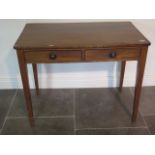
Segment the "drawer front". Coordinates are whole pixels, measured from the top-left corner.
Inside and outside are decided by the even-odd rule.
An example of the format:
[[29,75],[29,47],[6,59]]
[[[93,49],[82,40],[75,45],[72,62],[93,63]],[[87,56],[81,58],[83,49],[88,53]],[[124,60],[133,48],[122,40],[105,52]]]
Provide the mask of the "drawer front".
[[135,60],[139,58],[140,54],[140,50],[138,49],[133,48],[129,48],[130,49],[105,49],[101,50],[103,49],[97,50],[87,50],[85,54],[85,57],[86,61],[108,61],[123,60]]
[[76,50],[72,51],[68,51],[64,50],[54,51],[54,50],[52,51],[33,51],[25,52],[26,60],[27,63],[44,63],[61,62],[76,62],[81,61],[81,51]]

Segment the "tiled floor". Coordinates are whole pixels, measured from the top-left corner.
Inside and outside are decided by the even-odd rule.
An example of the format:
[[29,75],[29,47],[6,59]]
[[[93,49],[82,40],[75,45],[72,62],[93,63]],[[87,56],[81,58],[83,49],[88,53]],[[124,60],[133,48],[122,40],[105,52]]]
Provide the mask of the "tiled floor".
[[131,116],[133,100],[133,92],[134,92],[132,88],[124,88],[122,93],[120,94],[117,89],[113,88],[83,89],[66,89],[62,90],[58,89],[52,90],[40,90],[40,96],[36,96],[34,90],[31,91],[32,96],[33,106],[35,121],[35,127],[31,128],[28,121],[26,109],[22,90],[0,90],[0,134],[5,135],[15,135],[20,134],[25,135],[29,134],[66,135],[72,135],[74,134],[83,135],[140,135],[155,134],[155,87],[144,87],[142,93],[140,109],[140,113],[136,123],[131,123]]

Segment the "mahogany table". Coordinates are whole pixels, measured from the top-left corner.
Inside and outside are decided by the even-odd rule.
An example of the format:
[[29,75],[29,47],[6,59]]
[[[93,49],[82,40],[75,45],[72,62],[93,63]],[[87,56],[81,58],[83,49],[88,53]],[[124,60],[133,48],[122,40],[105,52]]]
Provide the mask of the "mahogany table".
[[20,72],[22,80],[24,93],[30,124],[32,127],[34,124],[33,113],[31,97],[28,76],[27,64],[32,64],[34,74],[36,93],[39,94],[37,67],[37,63],[51,63],[88,62],[121,61],[121,72],[119,90],[122,90],[126,61],[130,61],[134,60],[138,61],[137,70],[137,75],[135,93],[134,100],[132,117],[132,121],[136,121],[140,99],[141,90],[146,59],[147,55],[148,47],[150,43],[136,28],[132,23],[128,22],[106,22],[104,23],[61,23],[57,24],[49,23],[36,23],[26,24],[24,29],[17,41],[14,47],[16,49],[19,63]]

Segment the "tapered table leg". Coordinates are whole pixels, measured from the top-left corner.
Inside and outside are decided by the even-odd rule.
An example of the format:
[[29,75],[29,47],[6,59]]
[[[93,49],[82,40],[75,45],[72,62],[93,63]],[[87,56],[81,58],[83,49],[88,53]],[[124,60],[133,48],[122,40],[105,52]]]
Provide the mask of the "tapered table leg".
[[139,61],[138,59],[137,72],[136,86],[135,90],[134,103],[133,108],[132,121],[135,122],[138,114],[139,104],[140,100],[140,96],[141,92],[143,79],[144,73],[145,65],[147,54],[148,47],[143,47],[141,50],[141,55]]
[[119,89],[120,93],[122,90],[124,78],[125,70],[126,65],[126,61],[122,61],[121,63],[121,67],[120,78]]
[[17,51],[19,65],[21,77],[23,86],[25,101],[26,101],[26,105],[28,113],[29,120],[30,124],[33,128],[34,125],[33,112],[31,97],[29,83],[28,77],[27,64],[26,64],[24,52],[20,51]]
[[39,88],[38,79],[38,75],[37,64],[32,64],[33,71],[35,84],[36,92],[37,95],[39,95]]

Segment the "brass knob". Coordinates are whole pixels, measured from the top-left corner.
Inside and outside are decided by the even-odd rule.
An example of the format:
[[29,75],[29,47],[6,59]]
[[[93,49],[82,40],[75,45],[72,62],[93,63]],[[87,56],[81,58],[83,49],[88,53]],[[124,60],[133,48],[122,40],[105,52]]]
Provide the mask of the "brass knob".
[[53,52],[49,54],[49,58],[52,60],[55,60],[57,57],[56,53]]
[[111,52],[109,55],[110,58],[114,58],[118,55],[117,54],[114,50],[114,52]]

